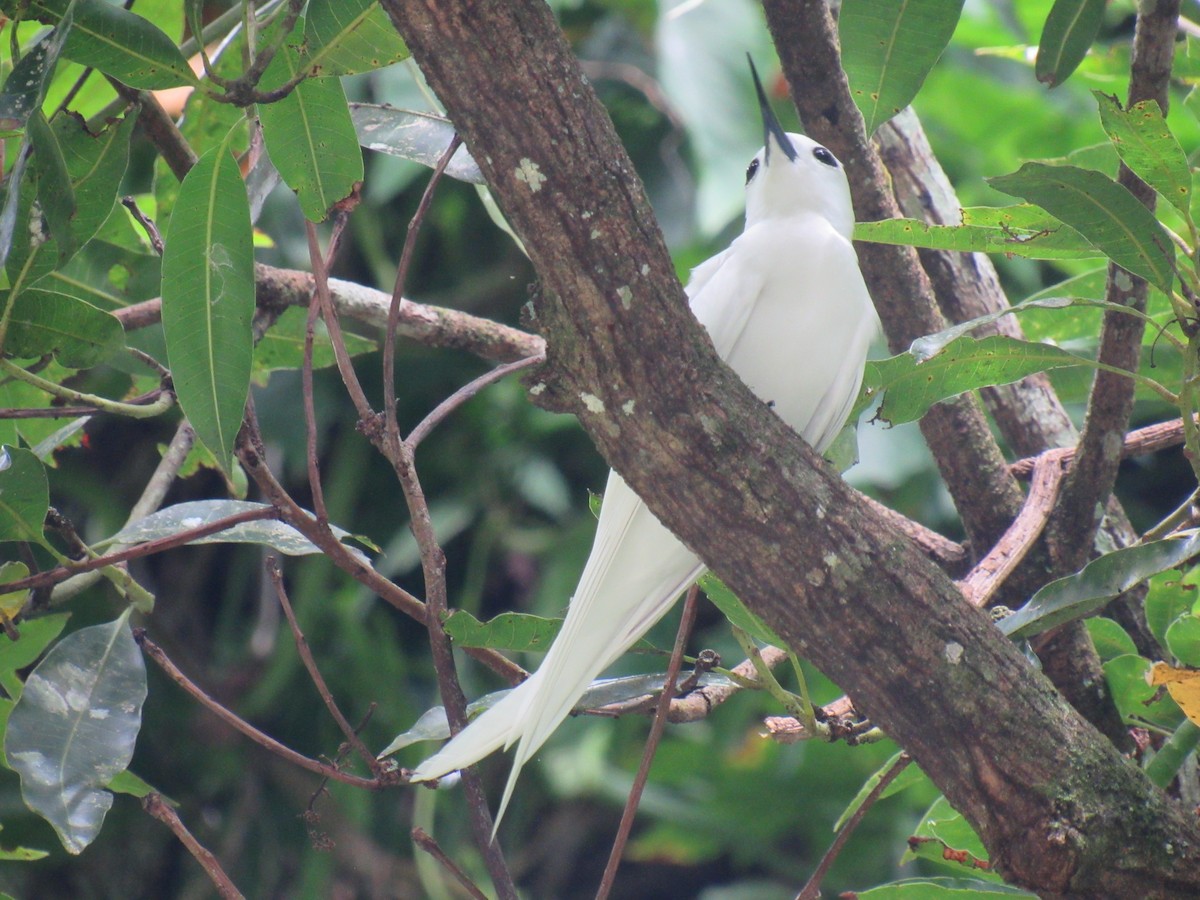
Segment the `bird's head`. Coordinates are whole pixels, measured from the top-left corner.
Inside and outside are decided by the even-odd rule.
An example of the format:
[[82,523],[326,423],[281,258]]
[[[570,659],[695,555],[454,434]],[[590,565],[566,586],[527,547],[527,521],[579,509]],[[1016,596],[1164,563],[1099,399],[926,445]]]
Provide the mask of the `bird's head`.
[[771,108],[752,61],[751,70],[758,96],[763,121],[765,144],[749,164],[746,174],[746,219],[749,226],[770,218],[791,216],[801,212],[815,212],[827,219],[837,231],[849,239],[853,230],[854,216],[847,179],[841,162],[827,149],[805,135],[785,132]]

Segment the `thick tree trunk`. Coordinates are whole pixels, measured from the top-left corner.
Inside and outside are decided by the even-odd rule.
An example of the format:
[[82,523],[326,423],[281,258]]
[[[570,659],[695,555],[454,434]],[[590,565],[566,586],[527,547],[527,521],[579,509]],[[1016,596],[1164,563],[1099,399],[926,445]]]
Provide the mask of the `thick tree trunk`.
[[859,707],[904,746],[977,828],[1001,872],[1048,897],[1194,897],[1200,890],[1200,832],[1192,816],[1173,804],[1082,719],[983,614],[964,603],[947,577],[887,526],[724,366],[689,313],[647,201],[613,130],[543,0],[383,0],[388,10],[461,132],[536,265],[543,292],[536,305],[537,323],[548,340],[549,359],[532,390],[540,402],[576,413],[603,453],[669,526],[713,565],[714,570],[799,651],[848,691]]

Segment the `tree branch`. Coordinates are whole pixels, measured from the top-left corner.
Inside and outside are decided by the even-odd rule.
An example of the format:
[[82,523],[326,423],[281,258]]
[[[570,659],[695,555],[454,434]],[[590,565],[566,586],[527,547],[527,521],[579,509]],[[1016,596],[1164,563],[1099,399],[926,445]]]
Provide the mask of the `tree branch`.
[[456,0],[382,0],[530,253],[543,287],[534,309],[548,344],[548,363],[532,377],[539,400],[576,413],[607,458],[667,525],[712,565],[715,572],[783,637],[850,693],[860,708],[906,748],[976,827],[999,868],[1015,882],[1058,896],[1165,896],[1200,886],[1200,829],[1078,715],[981,612],[968,606],[952,583],[910,543],[897,537],[717,358],[707,337],[690,315],[648,204],[625,153],[546,5],[539,0],[485,4]]

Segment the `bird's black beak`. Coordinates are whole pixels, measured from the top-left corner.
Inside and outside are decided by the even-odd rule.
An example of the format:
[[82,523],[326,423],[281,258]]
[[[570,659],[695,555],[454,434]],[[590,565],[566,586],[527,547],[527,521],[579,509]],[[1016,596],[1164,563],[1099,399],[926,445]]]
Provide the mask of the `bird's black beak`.
[[796,161],[797,153],[789,138],[776,117],[771,107],[760,79],[751,57],[747,54],[749,64],[757,94],[764,128],[765,162],[769,163],[770,150],[773,139],[790,161]]

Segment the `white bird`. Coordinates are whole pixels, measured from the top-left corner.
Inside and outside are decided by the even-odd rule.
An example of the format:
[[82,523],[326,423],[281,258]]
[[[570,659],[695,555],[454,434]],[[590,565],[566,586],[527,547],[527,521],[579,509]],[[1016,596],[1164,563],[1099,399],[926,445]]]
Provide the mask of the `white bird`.
[[[746,171],[746,223],[743,233],[724,251],[695,268],[686,290],[692,311],[709,333],[718,353],[773,410],[819,452],[825,451],[844,426],[859,390],[868,347],[878,329],[878,319],[864,283],[851,240],[854,218],[846,175],[835,155],[806,136],[784,132],[770,108],[757,75],[753,73],[764,122],[765,144]],[[412,781],[432,780],[469,766],[501,747],[518,746],[496,820],[502,818],[521,768],[565,718],[594,679],[652,627],[706,568],[703,562],[662,524],[615,471],[609,473],[593,546],[560,632],[539,669],[412,772]]]

